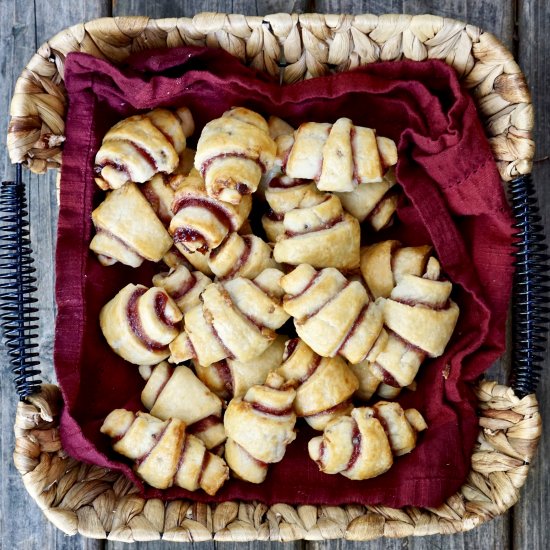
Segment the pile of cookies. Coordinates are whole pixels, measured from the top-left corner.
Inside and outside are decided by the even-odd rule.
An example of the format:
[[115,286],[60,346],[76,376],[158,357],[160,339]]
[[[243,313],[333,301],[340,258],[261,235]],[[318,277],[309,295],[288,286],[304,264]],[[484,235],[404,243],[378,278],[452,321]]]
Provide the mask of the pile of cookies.
[[[92,214],[96,232],[89,246],[105,267],[118,262],[137,268],[145,260],[166,265],[153,279],[150,287],[128,284],[101,309],[100,322],[103,335],[115,353],[137,366],[145,381],[141,402],[148,413],[117,409],[105,418],[101,431],[113,438],[113,449],[133,461],[137,474],[152,486],[163,489],[173,485],[214,495],[230,475],[256,484],[265,480],[269,464],[281,461],[289,444],[296,438],[296,420],[301,418],[321,434],[308,443],[309,454],[323,472],[360,480],[380,475],[391,467],[394,457],[414,450],[418,432],[427,428],[421,413],[390,401],[405,387],[412,387],[422,361],[442,355],[453,332],[460,311],[450,297],[452,290],[429,246],[407,247],[394,240],[362,246],[362,234],[376,232],[392,223],[399,197],[394,170],[398,158],[395,143],[344,117],[330,123],[305,122],[296,129],[277,117],[265,118],[245,108],[234,108],[204,125],[194,152],[186,144],[195,131],[192,113],[184,107],[175,110],[159,109],[122,120],[108,131],[96,156],[96,182],[108,195]],[[368,407],[375,394],[383,399]]]

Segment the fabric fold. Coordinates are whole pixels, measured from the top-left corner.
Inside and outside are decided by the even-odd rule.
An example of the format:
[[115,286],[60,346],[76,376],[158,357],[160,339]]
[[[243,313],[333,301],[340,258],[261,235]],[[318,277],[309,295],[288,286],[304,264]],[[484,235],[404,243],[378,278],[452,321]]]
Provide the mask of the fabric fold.
[[[245,66],[224,51],[189,47],[139,53],[120,67],[81,53],[69,54],[64,72],[69,101],[62,171],[56,265],[56,297],[58,308],[55,341],[55,368],[65,401],[60,430],[65,450],[76,458],[125,473],[149,497],[171,498],[184,497],[207,502],[233,500],[339,505],[348,503],[427,506],[438,506],[462,485],[470,469],[470,457],[478,431],[472,382],[505,350],[505,325],[512,284],[512,221],[496,166],[474,105],[452,69],[441,61],[383,63],[281,87],[270,77]],[[389,472],[375,479],[359,482],[322,474],[307,453],[307,442],[315,433],[301,426],[297,440],[289,446],[284,460],[271,468],[266,482],[258,486],[233,479],[214,497],[173,488],[163,492],[142,485],[126,462],[110,450],[110,442],[98,432],[102,421],[113,408],[141,409],[139,397],[144,384],[136,368],[114,354],[103,339],[98,323],[99,309],[128,282],[148,284],[159,266],[146,263],[136,270],[120,265],[102,267],[88,248],[93,231],[90,215],[103,194],[94,183],[93,162],[102,137],[111,125],[125,117],[157,106],[189,106],[198,128],[233,106],[245,106],[266,115],[276,115],[296,126],[305,121],[332,122],[343,115],[397,141],[399,153],[397,176],[405,195],[398,212],[400,223],[372,239],[397,238],[408,245],[432,243],[445,271],[455,286],[453,297],[461,309],[458,325],[443,357],[426,362],[419,373],[417,391],[403,391],[399,399],[402,406],[419,408],[429,425],[414,452],[397,460]]]

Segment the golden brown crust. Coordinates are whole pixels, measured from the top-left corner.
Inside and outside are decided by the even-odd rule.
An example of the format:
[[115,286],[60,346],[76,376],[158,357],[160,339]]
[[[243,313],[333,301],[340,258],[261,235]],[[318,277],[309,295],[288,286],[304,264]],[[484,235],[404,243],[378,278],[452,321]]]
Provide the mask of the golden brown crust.
[[201,294],[201,304],[192,308],[186,312],[184,320],[184,330],[173,343],[171,347],[172,354],[171,361],[178,362],[193,358],[197,359],[199,365],[207,366],[227,358],[237,359],[239,361],[250,361],[265,351],[276,336],[275,330],[281,327],[288,317],[281,304],[282,290],[279,282],[283,274],[278,270],[271,268],[265,270],[253,280],[239,277],[222,282],[212,283]]
[[397,150],[393,141],[387,138],[378,139],[373,129],[353,125],[350,119],[340,118],[333,124],[308,122],[301,125],[295,133],[293,143],[283,136],[285,142],[280,144],[278,153],[285,172],[289,177],[315,180],[319,189],[323,191],[346,192],[354,191],[358,184],[381,182],[384,174],[388,168],[397,162]]
[[235,205],[239,204],[243,196],[250,195],[257,189],[263,172],[270,170],[275,162],[276,144],[269,135],[267,122],[259,114],[239,106],[224,113],[221,117],[206,124],[198,141],[194,167],[204,176],[207,191],[210,196]]
[[177,325],[182,318],[182,314],[177,306],[164,290],[154,287],[150,289],[142,285],[128,284],[111,300],[103,307],[100,313],[100,325],[104,336],[113,351],[131,363],[138,365],[149,365],[159,363],[170,355],[168,345],[178,334],[179,330]]
[[358,388],[358,381],[344,360],[339,357],[331,358],[323,358],[319,356],[300,339],[289,340],[285,354],[285,360],[281,366],[276,372],[285,378],[297,391],[294,403],[294,409],[298,417],[303,417],[315,430],[323,430],[332,419],[349,413],[352,407],[350,399],[352,395]]
[[251,234],[241,235],[234,232],[229,234],[219,247],[218,247],[208,255],[208,264],[211,270],[220,280],[238,277],[243,277],[251,279],[255,278],[263,271],[268,268],[275,268],[279,267],[272,256],[272,248],[258,236]]
[[286,338],[280,334],[263,353],[249,361],[238,361],[234,359],[226,359],[208,366],[202,366],[195,360],[194,366],[198,376],[201,380],[210,390],[223,399],[229,400],[234,397],[242,397],[251,386],[264,383],[269,373],[279,367],[282,361]]
[[175,301],[182,313],[186,313],[190,309],[200,303],[200,295],[206,287],[212,282],[208,277],[199,271],[191,272],[185,265],[181,264],[167,272],[162,272],[155,275],[152,280],[154,286],[164,289],[168,294]]
[[342,416],[332,421],[326,426],[323,435],[310,440],[308,447],[310,456],[318,465],[320,470],[328,474],[339,473],[351,479],[358,480],[368,479],[380,475],[388,470],[393,464],[393,455],[398,456],[412,451],[416,445],[417,430],[427,428],[419,412],[414,409],[407,411],[415,423],[414,427],[407,419],[407,414],[397,403],[379,402],[372,408],[365,407],[353,409],[350,416]]
[[174,214],[170,224],[169,230],[174,239],[175,244],[182,253],[194,253],[198,252],[204,254],[210,250],[219,246],[230,231],[237,231],[245,221],[251,209],[252,202],[250,196],[243,197],[239,204],[235,206],[208,195],[204,181],[195,169],[186,177],[178,176],[174,179],[178,186],[176,190],[172,207]]
[[115,439],[114,450],[135,462],[136,473],[146,482],[153,487],[163,489],[176,485],[191,491],[201,488],[210,495],[214,495],[229,476],[229,471],[223,459],[207,451],[199,439],[186,432],[186,425],[182,420],[176,419],[161,420],[149,414],[141,412],[134,413],[123,409],[118,409],[111,412],[106,418],[100,431]]
[[[173,418],[181,419],[198,438],[202,440],[207,449],[214,448],[223,443],[225,436],[221,419],[222,401],[204,385],[188,367],[181,365],[174,368],[165,361],[154,367],[141,395],[142,404],[149,410],[151,415],[162,420]],[[216,425],[220,425],[218,429],[214,429]]]
[[141,183],[148,181],[157,173],[173,173],[179,162],[179,157],[186,145],[185,131],[189,131],[189,126],[193,120],[188,110],[184,113],[174,113],[165,109],[156,109],[146,114],[131,116],[119,122],[105,134],[102,144],[95,157],[96,171],[99,175],[95,180],[102,189],[116,189],[131,181]]
[[110,192],[105,199],[92,213],[92,220],[96,229],[96,234],[90,244],[90,249],[96,253],[102,264],[111,265],[117,261],[137,268],[145,259],[155,262],[159,262],[172,246],[172,239],[148,202],[135,184],[129,183],[122,188]]
[[230,468],[235,470],[242,479],[256,483],[263,480],[260,475],[266,468],[259,469],[255,462],[266,464],[278,462],[283,458],[287,446],[297,437],[294,428],[296,416],[292,409],[296,393],[294,389],[281,385],[283,380],[271,373],[264,385],[251,386],[243,398],[233,398],[229,404],[224,417],[224,424],[228,438],[229,450],[226,454],[226,459]]

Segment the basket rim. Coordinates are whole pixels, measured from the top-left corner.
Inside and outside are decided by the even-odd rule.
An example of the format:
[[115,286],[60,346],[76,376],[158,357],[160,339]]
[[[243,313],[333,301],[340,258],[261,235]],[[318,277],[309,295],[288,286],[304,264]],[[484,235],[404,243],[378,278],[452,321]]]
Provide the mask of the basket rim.
[[261,503],[231,501],[214,504],[201,503],[182,499],[164,502],[159,499],[145,499],[139,496],[137,488],[122,474],[77,461],[66,454],[61,445],[58,424],[62,403],[60,389],[54,385],[42,384],[41,392],[20,403],[16,412],[14,462],[27,490],[50,521],[66,534],[127,542],[157,540],[196,542],[209,540],[241,542],[257,540],[281,541],[346,539],[356,541],[372,540],[383,536],[395,538],[436,534],[450,534],[467,531],[503,513],[517,502],[541,434],[541,420],[535,395],[531,394],[520,400],[509,387],[485,380],[477,384],[476,393],[480,406],[480,432],[472,457],[472,469],[463,487],[438,508],[405,507],[401,509],[362,505],[326,506],[277,504],[270,506]]
[[[530,173],[534,153],[532,104],[525,78],[510,52],[491,34],[466,23],[434,15],[407,15],[275,14],[262,17],[203,12],[191,18],[154,19],[141,16],[96,19],[64,29],[40,47],[17,80],[10,108],[8,148],[12,162],[22,162],[37,174],[61,165],[66,100],[63,82],[64,59],[70,51],[83,51],[100,56],[118,55],[119,62],[134,49],[144,49],[144,44],[172,46],[197,43],[225,49],[256,67],[281,76],[284,82],[313,77],[332,69],[344,70],[355,64],[384,60],[441,58],[456,69],[465,85],[470,88],[487,131],[503,181]],[[393,509],[381,506],[296,506],[227,502],[215,505],[184,501],[143,500],[125,477],[69,458],[61,447],[58,430],[61,393],[57,386],[43,384],[41,392],[18,406],[15,423],[16,444],[14,462],[28,491],[49,520],[66,533],[127,542],[160,539],[177,541],[326,540],[343,537],[349,540],[371,540],[382,536],[396,537],[450,534],[468,530],[504,512],[517,501],[541,433],[541,420],[534,394],[518,400],[511,388],[483,380],[476,388],[481,410],[479,439],[472,457],[472,470],[463,488],[436,509]]]
[[443,59],[456,70],[461,80],[471,91],[486,129],[501,177],[506,181],[531,172],[534,153],[532,134],[534,122],[533,107],[525,77],[510,51],[493,35],[475,26],[453,19],[430,15],[385,14],[380,16],[368,14],[355,15],[310,13],[300,14],[277,13],[261,17],[209,12],[204,12],[191,17],[157,19],[141,16],[103,17],[66,28],[44,43],[33,56],[16,82],[11,103],[7,142],[11,162],[24,164],[37,174],[60,166],[64,129],[66,99],[63,81],[64,61],[68,52],[79,51],[119,62],[135,51],[156,47],[173,47],[188,44],[220,47],[256,68],[281,76],[283,82],[291,82],[378,61],[439,59]]

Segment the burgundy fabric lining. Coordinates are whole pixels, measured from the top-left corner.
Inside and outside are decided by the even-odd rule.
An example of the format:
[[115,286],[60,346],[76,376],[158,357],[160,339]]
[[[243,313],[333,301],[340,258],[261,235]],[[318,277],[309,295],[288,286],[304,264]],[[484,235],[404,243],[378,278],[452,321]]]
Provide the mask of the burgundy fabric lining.
[[[55,344],[55,366],[65,402],[60,428],[64,447],[75,458],[120,471],[139,484],[146,496],[166,498],[184,497],[207,502],[233,500],[337,505],[347,503],[437,506],[461,486],[470,468],[470,455],[478,430],[472,382],[505,350],[505,323],[512,281],[511,218],[491,152],[470,97],[461,89],[454,71],[439,61],[380,63],[349,73],[343,73],[282,87],[262,73],[249,69],[223,51],[191,47],[138,54],[122,69],[84,54],[69,54],[65,69],[69,103],[63,159],[56,265],[56,295],[58,310]],[[93,234],[90,213],[103,194],[94,183],[93,161],[102,137],[112,124],[126,116],[158,106],[175,106],[185,104],[192,110],[199,131],[205,123],[236,104],[279,116],[295,125],[308,120],[323,122],[347,115],[357,124],[369,126],[398,143],[399,161],[396,172],[406,196],[398,208],[400,223],[370,239],[399,238],[407,245],[433,244],[448,278],[456,284],[453,297],[462,308],[458,326],[444,356],[421,367],[416,392],[404,390],[398,400],[404,408],[418,407],[430,427],[419,437],[419,445],[411,454],[398,458],[388,473],[372,480],[358,482],[320,473],[316,464],[307,456],[307,441],[317,434],[300,419],[298,437],[279,464],[271,465],[266,481],[259,486],[231,479],[213,498],[201,491],[191,494],[176,487],[163,492],[141,484],[127,462],[111,450],[109,439],[98,431],[104,418],[113,408],[141,409],[139,397],[144,384],[136,367],[115,356],[102,337],[98,320],[100,308],[128,283],[151,285],[151,276],[161,269],[147,261],[138,270],[119,265],[104,268],[87,248]],[[446,379],[442,374],[450,366]]]

